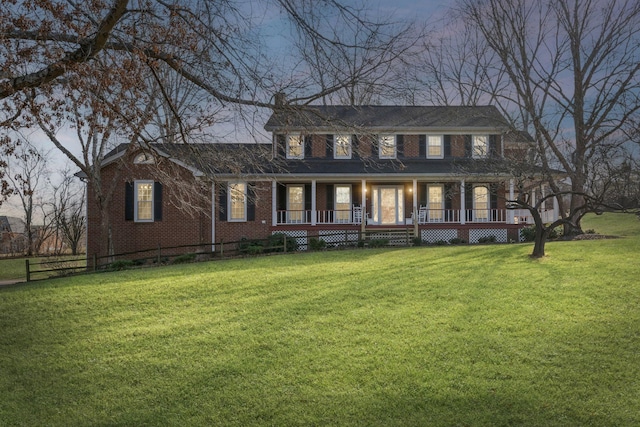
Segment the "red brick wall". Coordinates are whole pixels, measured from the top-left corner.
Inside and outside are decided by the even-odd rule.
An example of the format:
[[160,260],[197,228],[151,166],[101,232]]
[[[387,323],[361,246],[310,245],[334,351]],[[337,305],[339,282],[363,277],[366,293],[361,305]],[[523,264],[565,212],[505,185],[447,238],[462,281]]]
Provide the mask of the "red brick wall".
[[254,200],[255,206],[255,220],[243,222],[230,222],[220,219],[218,207],[219,193],[222,187],[225,183],[216,184],[216,201],[215,226],[216,224],[215,237],[216,243],[222,242],[234,242],[239,240],[243,237],[250,239],[262,239],[266,238],[270,235],[271,219],[271,182],[254,182],[255,187],[256,199]]
[[312,140],[312,150],[311,157],[318,158],[325,158],[327,149],[327,135],[323,134],[315,134],[311,136]]
[[404,157],[411,158],[415,158],[419,157],[419,135],[404,135],[404,141],[403,143]]
[[451,153],[452,157],[465,157],[465,150],[464,135],[451,135]]
[[[155,165],[135,165],[128,159],[115,182],[113,197],[109,206],[114,254],[155,248],[159,245],[163,247],[211,242],[210,196],[202,198],[210,201],[203,204],[201,200],[189,200],[198,210],[189,214],[182,208],[185,204],[184,198],[180,200],[171,186],[182,180],[191,183],[195,182],[192,174],[184,169],[178,171],[179,179],[167,178],[163,181],[154,170]],[[131,182],[135,180],[153,180],[163,184],[162,220],[149,223],[143,223],[125,220],[125,182]],[[106,236],[101,236],[101,231],[99,210],[91,187],[88,187],[88,232],[87,253],[90,258],[95,254],[99,256],[107,255]],[[113,163],[102,169],[103,188],[110,185],[118,169],[117,163]],[[183,252],[196,252],[198,248],[188,248]],[[212,193],[208,185],[208,195]]]

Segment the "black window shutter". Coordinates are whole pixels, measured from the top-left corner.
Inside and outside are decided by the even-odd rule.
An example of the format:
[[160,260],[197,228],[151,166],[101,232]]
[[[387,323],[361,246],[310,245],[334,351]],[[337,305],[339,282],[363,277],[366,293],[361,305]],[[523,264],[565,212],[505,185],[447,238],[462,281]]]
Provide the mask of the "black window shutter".
[[492,157],[496,157],[498,156],[497,143],[497,135],[490,135],[489,138],[489,156]]
[[255,214],[256,208],[255,204],[256,200],[255,183],[247,183],[247,221],[255,221]]
[[326,187],[326,199],[327,203],[326,206],[327,210],[333,210],[334,208],[334,185],[332,184],[327,184]]
[[444,135],[444,139],[443,137],[444,143],[444,157],[451,157],[451,135]]
[[282,211],[288,210],[287,209],[287,189],[286,185],[280,184],[278,184],[277,193],[277,210]]
[[277,135],[276,140],[276,146],[277,144],[276,150],[277,156],[280,157],[286,158],[286,136],[284,135]]
[[426,135],[419,135],[419,155],[422,159],[426,157],[427,150],[426,143]]
[[326,158],[333,158],[334,146],[334,136],[327,133],[326,138]]
[[311,184],[305,184],[304,187],[305,208],[305,210],[311,210],[311,203],[312,205],[311,198],[312,194],[311,193]]
[[355,205],[360,206],[362,202],[361,198],[362,192],[362,188],[361,183],[357,183],[352,186],[352,204]]
[[307,158],[311,158],[312,156],[312,136],[310,135],[305,135],[304,138],[304,150],[303,157]]
[[134,221],[134,184],[131,182],[125,182],[125,221]]
[[154,182],[154,192],[153,196],[154,214],[154,221],[162,221],[163,210],[162,209],[162,204],[163,188],[162,184],[158,182]]
[[497,219],[498,211],[497,213],[498,205],[498,193],[497,195],[498,188],[497,184],[491,184],[489,188],[490,192],[490,206],[492,218],[493,220],[497,220],[498,218]]
[[400,134],[396,136],[396,153],[398,158],[400,158],[404,157],[404,135]]
[[359,156],[359,144],[360,142],[358,137],[359,136],[354,134],[352,137],[352,158],[358,158]]
[[470,135],[465,135],[464,138],[465,153],[465,157],[472,157],[472,136]]
[[219,204],[218,208],[219,214],[219,221],[227,221],[227,183],[221,183],[221,187],[219,195]]
[[453,205],[452,203],[454,195],[453,192],[453,184],[447,182],[444,186],[445,195],[444,196],[444,209],[449,210],[453,209]]
[[418,184],[417,191],[418,189],[418,202],[419,206],[426,206],[427,204],[427,185],[425,184]]
[[472,184],[467,183],[466,185],[465,183],[465,209],[467,214],[465,219],[469,222],[472,218],[471,210],[474,208],[473,203],[473,188]]

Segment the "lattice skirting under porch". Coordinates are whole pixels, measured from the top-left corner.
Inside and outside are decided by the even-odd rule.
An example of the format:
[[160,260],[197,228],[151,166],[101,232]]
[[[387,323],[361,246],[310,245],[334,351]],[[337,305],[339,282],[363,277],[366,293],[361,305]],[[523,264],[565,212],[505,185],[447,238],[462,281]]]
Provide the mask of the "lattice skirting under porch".
[[349,244],[356,244],[359,239],[359,232],[355,231],[320,230],[318,233],[318,237],[323,240],[329,245],[336,245],[334,246]]
[[456,229],[422,229],[421,232],[421,239],[426,242],[433,243],[439,241],[443,241],[447,242],[452,239],[458,237],[458,233]]
[[485,237],[495,236],[497,242],[504,243],[508,243],[508,234],[506,229],[469,229],[469,243],[478,243],[479,239]]
[[290,237],[295,238],[298,245],[298,251],[307,251],[307,230],[283,230],[281,231],[274,231],[272,234],[282,233]]

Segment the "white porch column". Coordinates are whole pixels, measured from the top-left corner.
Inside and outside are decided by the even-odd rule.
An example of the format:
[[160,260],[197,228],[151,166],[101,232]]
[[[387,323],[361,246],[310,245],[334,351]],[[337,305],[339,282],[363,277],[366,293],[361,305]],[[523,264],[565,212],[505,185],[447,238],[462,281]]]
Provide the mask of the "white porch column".
[[555,196],[554,198],[553,196],[553,220],[554,222],[558,220],[559,218],[559,203],[557,197],[559,196]]
[[544,200],[546,193],[544,185],[540,185],[541,197],[542,204],[541,205],[539,210],[542,216],[543,220],[543,222],[549,222],[547,209],[546,208],[546,200]]
[[413,212],[414,214],[417,212],[418,204],[418,196],[417,191],[418,193],[417,186],[417,179],[413,179],[413,190],[412,188],[413,196]]
[[368,216],[368,212],[366,210],[366,180],[362,178],[361,183],[361,199],[362,215],[361,228],[361,232],[364,233]]
[[272,181],[272,226],[276,226],[277,224],[277,199],[276,201],[277,195],[277,185],[276,180]]
[[316,180],[312,180],[311,187],[311,225],[315,227],[317,219],[316,208]]
[[[515,195],[514,186],[514,182],[513,178],[509,180],[509,200],[514,200]],[[507,212],[507,223],[510,224],[514,224],[515,213],[513,209],[508,209]]]
[[217,215],[216,208],[216,187],[215,182],[213,182],[211,192],[211,204],[212,208],[211,215],[211,240],[212,244],[211,251],[215,253],[215,231],[216,223],[215,219]]
[[460,208],[461,206],[460,213],[460,223],[465,225],[466,221],[466,216],[465,195],[465,181],[461,179],[460,186]]

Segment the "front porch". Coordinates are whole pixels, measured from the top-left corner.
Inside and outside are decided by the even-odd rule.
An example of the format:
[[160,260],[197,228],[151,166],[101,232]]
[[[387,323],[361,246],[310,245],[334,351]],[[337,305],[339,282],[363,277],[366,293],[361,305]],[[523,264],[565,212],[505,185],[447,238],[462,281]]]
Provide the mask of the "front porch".
[[[499,187],[497,183],[435,182],[419,181],[415,179],[410,183],[366,182],[324,183],[313,180],[309,183],[272,184],[272,226],[304,225],[317,226],[331,225],[346,226],[360,225],[361,229],[375,227],[418,226],[443,224],[454,225],[479,224],[499,224],[522,225],[534,223],[528,210],[506,209],[506,200],[514,198],[513,185]],[[544,222],[552,222],[558,218],[558,206],[554,199],[553,208],[541,211]]]

